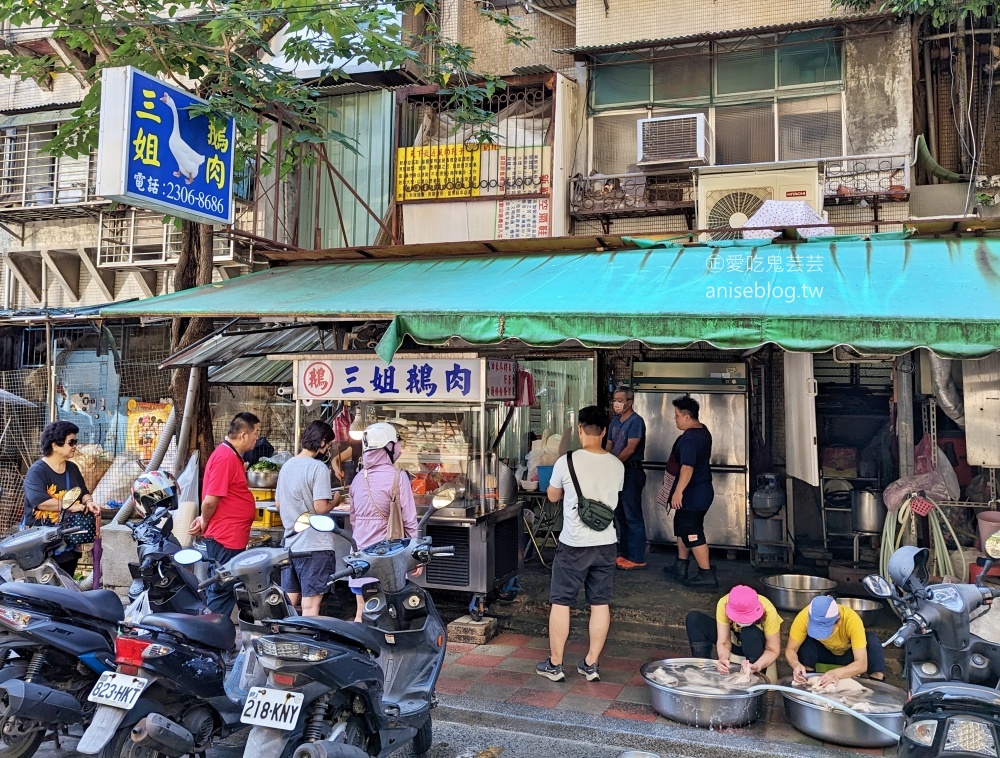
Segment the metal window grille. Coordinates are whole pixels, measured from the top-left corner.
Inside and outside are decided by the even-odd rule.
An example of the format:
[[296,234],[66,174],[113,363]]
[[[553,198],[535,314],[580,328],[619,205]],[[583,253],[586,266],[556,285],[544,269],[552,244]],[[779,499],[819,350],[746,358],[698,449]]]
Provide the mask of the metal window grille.
[[43,150],[48,142],[55,137],[59,124],[52,123],[0,129],[0,210],[69,205],[92,201],[95,197],[96,175],[96,154],[86,154],[76,158],[62,157],[56,158]]

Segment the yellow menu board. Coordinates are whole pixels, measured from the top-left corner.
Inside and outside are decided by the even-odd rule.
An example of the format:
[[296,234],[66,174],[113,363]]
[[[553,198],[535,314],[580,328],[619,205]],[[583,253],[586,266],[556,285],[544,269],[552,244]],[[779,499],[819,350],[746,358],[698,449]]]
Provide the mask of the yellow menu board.
[[481,195],[480,183],[481,145],[448,145],[399,148],[397,152],[396,201],[410,200],[475,197]]

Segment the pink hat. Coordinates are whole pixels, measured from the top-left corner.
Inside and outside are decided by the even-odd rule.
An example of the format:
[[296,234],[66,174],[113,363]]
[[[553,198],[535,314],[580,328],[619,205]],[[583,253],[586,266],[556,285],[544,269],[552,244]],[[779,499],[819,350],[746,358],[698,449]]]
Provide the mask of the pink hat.
[[747,586],[737,584],[730,593],[728,601],[725,607],[726,616],[733,622],[743,625],[749,625],[757,622],[764,616],[764,609],[755,590]]

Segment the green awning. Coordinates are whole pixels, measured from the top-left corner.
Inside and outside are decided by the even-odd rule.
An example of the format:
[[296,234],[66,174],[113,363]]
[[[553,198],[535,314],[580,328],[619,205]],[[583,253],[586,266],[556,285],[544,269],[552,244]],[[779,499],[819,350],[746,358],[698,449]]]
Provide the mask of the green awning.
[[393,319],[378,352],[384,359],[392,355],[407,334],[420,344],[439,345],[456,336],[474,345],[494,345],[505,339],[519,339],[532,346],[555,346],[574,339],[589,347],[616,347],[634,339],[655,347],[678,347],[703,340],[722,348],[745,349],[772,342],[792,351],[819,352],[844,344],[863,352],[898,353],[925,346],[946,357],[980,357],[1000,349],[1000,239],[861,241],[725,247],[694,246],[607,252],[322,264],[272,269],[217,284],[103,308],[102,317],[245,317]]

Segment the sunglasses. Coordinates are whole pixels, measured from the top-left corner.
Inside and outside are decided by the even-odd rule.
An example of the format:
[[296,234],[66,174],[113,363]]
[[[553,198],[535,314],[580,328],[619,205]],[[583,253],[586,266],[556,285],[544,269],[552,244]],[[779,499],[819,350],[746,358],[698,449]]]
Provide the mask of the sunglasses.
[[67,445],[71,447],[76,447],[78,444],[78,439],[74,438],[75,439],[69,439],[65,441],[64,441],[63,445]]

